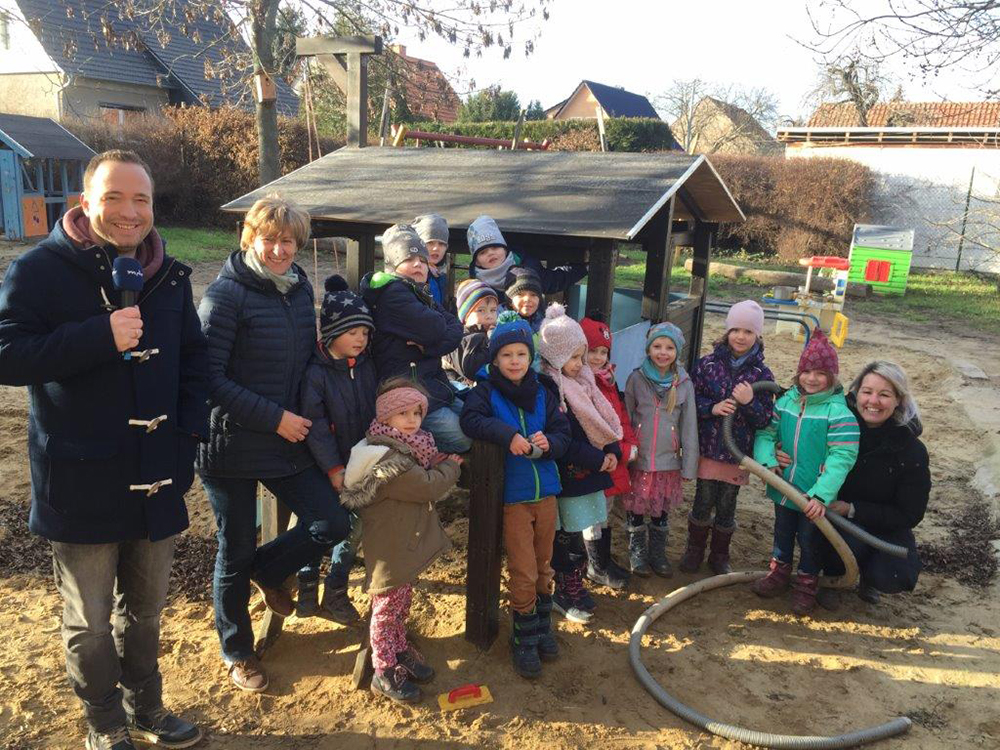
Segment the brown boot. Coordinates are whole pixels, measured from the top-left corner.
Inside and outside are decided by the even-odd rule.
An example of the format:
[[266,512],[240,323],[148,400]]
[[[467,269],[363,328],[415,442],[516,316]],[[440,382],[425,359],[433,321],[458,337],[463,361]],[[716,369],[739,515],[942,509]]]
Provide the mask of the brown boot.
[[248,659],[236,661],[229,667],[229,675],[234,685],[243,690],[251,692],[263,692],[268,686],[269,682],[266,674],[255,656]]
[[791,573],[791,564],[781,562],[773,557],[770,562],[770,569],[768,575],[752,583],[752,590],[761,597],[770,598],[777,596],[789,588]]
[[712,529],[711,543],[708,563],[711,570],[718,575],[731,573],[729,547],[735,528],[735,524],[732,528],[725,529],[715,525]]
[[682,572],[689,573],[695,572],[699,569],[704,557],[705,550],[708,543],[708,535],[711,527],[709,523],[701,524],[689,516],[688,521],[688,535],[686,547],[679,564],[679,568]]
[[264,602],[265,606],[275,614],[283,618],[290,617],[295,610],[295,605],[290,593],[285,588],[273,588],[265,586],[252,579],[251,582],[260,594]]
[[792,598],[792,611],[797,615],[805,615],[810,613],[816,606],[817,593],[819,588],[817,575],[809,575],[799,572],[793,585]]

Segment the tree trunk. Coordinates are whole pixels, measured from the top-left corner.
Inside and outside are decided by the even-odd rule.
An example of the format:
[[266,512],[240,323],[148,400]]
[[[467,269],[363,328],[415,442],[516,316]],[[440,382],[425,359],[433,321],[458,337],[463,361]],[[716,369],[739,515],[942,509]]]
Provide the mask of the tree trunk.
[[[258,138],[258,163],[260,184],[264,185],[280,178],[280,155],[278,139],[277,111],[275,102],[262,103],[258,102],[256,106],[256,123]],[[273,76],[275,72],[274,57],[274,42],[276,35],[276,20],[279,0],[255,0],[252,16],[252,38],[255,72],[265,72]]]

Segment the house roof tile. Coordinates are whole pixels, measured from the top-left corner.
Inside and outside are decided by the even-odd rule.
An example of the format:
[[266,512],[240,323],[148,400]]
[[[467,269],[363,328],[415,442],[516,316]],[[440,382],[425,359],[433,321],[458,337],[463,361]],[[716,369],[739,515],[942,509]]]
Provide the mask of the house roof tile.
[[[892,102],[875,105],[868,114],[868,127],[916,126],[921,127],[993,128],[1000,127],[1000,102]],[[809,119],[807,127],[859,127],[859,118],[855,107],[852,103],[822,104]]]

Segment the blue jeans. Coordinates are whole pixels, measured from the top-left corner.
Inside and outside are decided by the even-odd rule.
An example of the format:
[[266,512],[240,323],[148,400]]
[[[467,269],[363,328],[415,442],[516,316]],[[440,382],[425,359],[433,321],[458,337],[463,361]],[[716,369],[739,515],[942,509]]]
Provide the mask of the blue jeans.
[[[360,518],[354,513],[350,514],[351,534],[332,549],[330,566],[325,581],[325,587],[329,590],[346,588],[349,581],[349,575],[357,554],[357,541],[360,537]],[[320,555],[300,570],[298,576],[299,584],[318,583],[322,562],[326,555]]]
[[[279,588],[288,577],[347,536],[349,529],[348,512],[340,506],[336,493],[321,470],[314,466],[304,471],[287,477],[261,479],[243,478],[201,477],[217,521],[218,551],[213,582],[213,599],[216,624],[224,660],[228,664],[254,656],[254,636],[248,609],[251,579],[266,587]],[[297,525],[261,547],[257,548],[256,501],[258,480],[298,517]]]
[[459,424],[459,417],[464,405],[462,399],[456,397],[450,405],[442,407],[428,414],[423,421],[422,428],[433,435],[439,451],[446,453],[464,453],[470,450],[472,446],[472,440],[463,433]]
[[798,510],[775,504],[775,517],[773,557],[783,563],[792,564],[796,538],[798,539],[800,554],[798,570],[806,575],[819,575],[820,563],[817,546],[818,531],[814,523]]

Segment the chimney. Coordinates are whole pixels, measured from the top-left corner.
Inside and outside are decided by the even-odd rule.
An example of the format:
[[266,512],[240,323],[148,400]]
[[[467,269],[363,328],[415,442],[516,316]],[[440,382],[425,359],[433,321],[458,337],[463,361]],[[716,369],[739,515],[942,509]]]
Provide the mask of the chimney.
[[395,53],[401,56],[406,56],[406,49],[405,45],[399,44],[395,44],[391,46],[391,47]]

